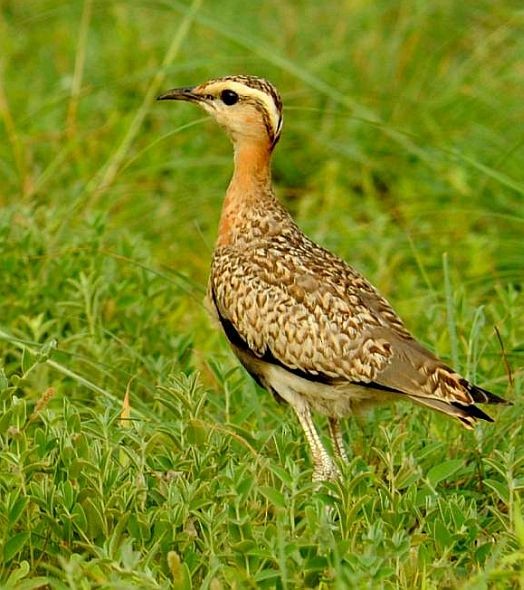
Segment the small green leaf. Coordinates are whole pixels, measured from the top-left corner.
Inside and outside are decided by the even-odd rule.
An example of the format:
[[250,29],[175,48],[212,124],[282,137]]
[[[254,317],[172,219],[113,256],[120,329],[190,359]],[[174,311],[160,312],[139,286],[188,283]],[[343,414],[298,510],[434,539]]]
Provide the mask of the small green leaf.
[[209,430],[205,428],[201,421],[192,419],[190,419],[187,428],[187,439],[190,444],[195,445],[204,445],[208,439],[209,435]]
[[20,532],[13,536],[5,543],[3,551],[4,561],[7,562],[11,560],[16,554],[20,552],[25,544],[29,538],[29,533],[25,532]]
[[92,538],[96,538],[100,534],[105,532],[105,522],[100,509],[90,497],[87,497],[83,504],[84,511],[87,519],[88,524],[89,534]]
[[124,513],[119,518],[118,522],[114,528],[110,539],[109,544],[110,553],[113,555],[117,553],[117,548],[121,546],[122,541],[122,537],[126,528],[129,519],[129,515]]
[[448,505],[449,511],[454,525],[456,529],[460,529],[466,521],[466,516],[461,508],[456,502],[450,501]]
[[30,500],[26,497],[19,497],[13,504],[9,512],[9,526],[12,528],[16,523],[20,517],[27,505]]
[[21,364],[24,377],[28,373],[29,373],[35,364],[35,360],[33,355],[28,348],[24,347],[22,354]]
[[274,488],[267,486],[261,486],[259,489],[263,496],[267,498],[271,503],[280,508],[285,508],[287,504],[286,500],[283,494],[278,490]]
[[80,503],[76,503],[73,508],[72,513],[75,525],[79,531],[83,531],[88,527],[87,518],[84,509]]
[[524,549],[524,518],[521,510],[521,506],[518,496],[515,500],[513,508],[514,513],[513,516],[513,520],[515,532],[515,535],[519,542],[522,549]]
[[231,546],[234,551],[241,554],[250,554],[253,550],[257,548],[256,544],[253,540],[249,539],[245,539],[236,543],[232,543]]
[[62,488],[62,492],[64,503],[64,505],[69,512],[71,510],[74,504],[75,499],[75,495],[73,487],[70,481],[68,480],[63,483]]
[[1,392],[8,388],[9,384],[8,380],[5,374],[4,368],[0,368],[0,392]]
[[9,408],[8,410],[3,413],[0,417],[0,434],[2,434],[6,433],[10,426],[13,418],[13,412],[12,408]]
[[30,570],[30,567],[28,562],[24,560],[21,562],[19,567],[10,574],[7,580],[5,587],[8,588],[18,588],[17,583],[25,577],[26,577]]
[[443,548],[451,546],[453,541],[453,538],[445,524],[441,520],[436,520],[434,527],[434,536],[437,543]]
[[475,561],[481,565],[483,565],[493,549],[495,545],[491,542],[488,542],[481,545],[476,549],[475,554]]
[[484,484],[493,490],[501,501],[507,505],[510,503],[510,494],[506,484],[496,480],[489,479],[484,480]]
[[281,583],[281,575],[278,571],[270,570],[266,570],[256,574],[255,577],[256,582],[260,583],[262,582],[275,581],[275,587],[277,587],[277,581]]
[[433,488],[440,482],[448,478],[459,470],[463,465],[463,461],[458,459],[452,459],[454,460],[449,460],[434,466],[428,471],[427,478]]
[[39,361],[42,362],[48,359],[50,356],[53,350],[57,349],[57,343],[56,339],[51,339],[43,345],[39,352]]

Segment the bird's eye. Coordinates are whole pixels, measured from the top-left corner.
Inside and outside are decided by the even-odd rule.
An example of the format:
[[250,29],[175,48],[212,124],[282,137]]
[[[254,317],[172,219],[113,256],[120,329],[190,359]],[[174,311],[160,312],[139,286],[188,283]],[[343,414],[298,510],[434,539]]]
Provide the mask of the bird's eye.
[[239,98],[238,94],[232,90],[226,89],[221,92],[220,97],[223,103],[228,106],[231,106],[238,102]]

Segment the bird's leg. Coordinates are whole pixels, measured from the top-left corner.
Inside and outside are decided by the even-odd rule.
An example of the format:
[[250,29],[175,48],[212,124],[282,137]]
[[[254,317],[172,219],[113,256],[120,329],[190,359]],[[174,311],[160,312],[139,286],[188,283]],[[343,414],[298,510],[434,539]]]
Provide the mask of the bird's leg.
[[313,481],[336,480],[340,474],[338,469],[330,457],[323,445],[312,421],[310,409],[308,403],[293,405],[295,411],[302,427],[304,431],[312,453],[314,465]]
[[329,417],[329,431],[332,442],[333,448],[336,455],[346,463],[348,462],[348,457],[345,449],[339,421],[337,418]]

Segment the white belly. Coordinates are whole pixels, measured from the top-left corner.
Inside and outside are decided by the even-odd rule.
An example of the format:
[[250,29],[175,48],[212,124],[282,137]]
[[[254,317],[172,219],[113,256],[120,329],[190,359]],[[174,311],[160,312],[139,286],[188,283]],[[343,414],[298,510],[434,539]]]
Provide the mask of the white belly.
[[399,399],[396,395],[347,382],[335,385],[314,382],[291,373],[282,367],[275,365],[264,364],[264,378],[279,395],[294,407],[301,401],[306,401],[314,411],[327,416],[341,418],[353,413],[362,411],[368,407],[384,402]]

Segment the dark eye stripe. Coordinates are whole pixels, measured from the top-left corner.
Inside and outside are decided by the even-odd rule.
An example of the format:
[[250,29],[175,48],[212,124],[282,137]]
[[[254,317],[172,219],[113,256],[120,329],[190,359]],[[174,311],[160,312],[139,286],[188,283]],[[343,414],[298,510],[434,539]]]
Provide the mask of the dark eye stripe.
[[257,98],[253,97],[247,97],[243,100],[253,105],[261,115],[262,117],[265,128],[271,143],[274,144],[278,138],[278,132],[280,131],[281,121],[281,116],[277,125],[277,129],[273,128],[271,121],[271,118],[263,101]]

